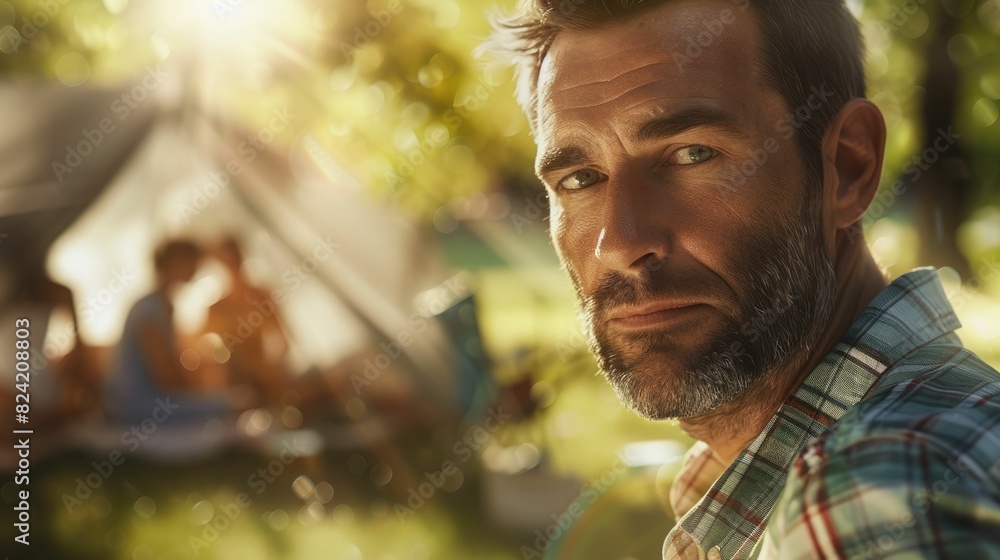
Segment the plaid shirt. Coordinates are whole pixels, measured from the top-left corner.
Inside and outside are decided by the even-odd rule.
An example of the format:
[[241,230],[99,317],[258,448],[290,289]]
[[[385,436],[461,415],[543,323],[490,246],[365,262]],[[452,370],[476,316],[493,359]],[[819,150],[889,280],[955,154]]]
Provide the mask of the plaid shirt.
[[964,347],[953,332],[960,326],[933,269],[920,269],[899,278],[876,297],[829,354],[734,462],[724,466],[702,442],[689,451],[671,492],[671,502],[680,520],[664,542],[664,559],[788,559],[841,558],[872,560],[879,558],[1000,558],[1000,397],[1000,375]]

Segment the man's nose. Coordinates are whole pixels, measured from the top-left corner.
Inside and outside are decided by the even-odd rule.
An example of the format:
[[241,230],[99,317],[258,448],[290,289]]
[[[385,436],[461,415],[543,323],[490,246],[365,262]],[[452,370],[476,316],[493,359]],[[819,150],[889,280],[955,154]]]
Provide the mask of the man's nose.
[[658,207],[655,200],[635,185],[609,184],[604,194],[601,216],[601,228],[595,250],[595,257],[607,268],[626,272],[654,268],[670,255],[671,247],[671,236],[667,209]]

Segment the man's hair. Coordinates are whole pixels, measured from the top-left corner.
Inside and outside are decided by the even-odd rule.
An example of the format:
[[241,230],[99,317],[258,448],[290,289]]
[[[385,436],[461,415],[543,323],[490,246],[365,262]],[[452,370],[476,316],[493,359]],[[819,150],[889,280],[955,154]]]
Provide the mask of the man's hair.
[[243,258],[243,253],[239,239],[234,235],[230,234],[223,237],[219,242],[216,250],[230,253],[231,255],[235,257],[238,262],[242,262]]
[[153,260],[156,270],[162,270],[170,263],[179,259],[189,259],[195,261],[199,260],[202,255],[202,251],[197,244],[191,241],[182,239],[176,239],[162,242],[155,251]]
[[[842,0],[732,0],[734,13],[749,6],[754,9],[761,36],[760,61],[765,83],[782,95],[791,114],[801,109],[801,116],[795,117],[796,139],[805,160],[808,180],[819,181],[822,177],[821,143],[825,129],[848,100],[865,97],[864,48],[858,24]],[[518,73],[518,99],[534,130],[537,124],[537,88],[540,66],[554,39],[561,31],[598,29],[629,19],[671,0],[522,0],[517,15],[498,18],[494,23],[496,32],[488,47],[511,57]],[[817,110],[810,108],[810,97],[825,89],[834,93],[829,99],[815,99],[822,106]],[[690,53],[676,52],[678,64],[697,64],[696,58],[684,60]],[[698,46],[699,37],[692,36],[688,44]]]

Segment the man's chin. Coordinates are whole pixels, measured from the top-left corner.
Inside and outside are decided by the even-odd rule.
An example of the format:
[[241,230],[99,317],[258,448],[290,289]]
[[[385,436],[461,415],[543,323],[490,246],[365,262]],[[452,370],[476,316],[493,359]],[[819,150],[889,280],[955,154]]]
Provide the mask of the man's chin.
[[661,366],[655,369],[635,368],[629,371],[619,370],[603,370],[606,377],[624,406],[637,415],[652,420],[683,419],[706,415],[746,394],[757,382],[741,387],[731,381],[739,377],[736,372],[726,373],[719,371],[714,372],[715,380],[706,378],[705,374],[696,374],[693,370],[681,368],[669,369]]
[[628,410],[637,415],[646,419],[655,421],[666,420],[682,420],[696,417],[711,413],[727,402],[710,403],[691,401],[681,402],[681,401],[665,403],[661,400],[657,401],[632,397],[625,397],[622,393],[618,392],[619,399]]
[[663,420],[679,418],[683,418],[693,413],[690,406],[685,406],[685,397],[687,392],[683,388],[674,386],[674,383],[664,383],[664,379],[638,379],[633,376],[629,379],[625,379],[620,375],[614,375],[604,372],[619,400],[628,410],[641,417],[652,420]]

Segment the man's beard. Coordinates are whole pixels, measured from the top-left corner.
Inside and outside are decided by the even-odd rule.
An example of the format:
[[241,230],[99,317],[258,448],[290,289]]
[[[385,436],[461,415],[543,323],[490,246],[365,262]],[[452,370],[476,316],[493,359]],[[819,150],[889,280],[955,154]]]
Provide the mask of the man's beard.
[[[819,211],[811,211],[807,200],[800,215],[788,221],[795,225],[758,235],[732,248],[732,273],[738,283],[732,287],[738,298],[725,313],[721,326],[694,345],[682,346],[666,332],[651,330],[609,333],[608,312],[621,305],[637,305],[662,298],[681,298],[698,301],[711,300],[717,307],[729,291],[718,289],[718,279],[696,276],[689,271],[673,270],[669,257],[655,266],[645,267],[642,279],[616,272],[607,273],[591,296],[583,295],[578,279],[571,273],[581,304],[582,320],[588,331],[588,343],[600,366],[622,402],[636,413],[651,419],[688,418],[705,414],[744,395],[770,373],[805,359],[820,339],[832,313],[836,290],[836,277],[821,237]],[[668,356],[681,366],[669,371],[657,356]],[[687,335],[679,324],[670,332]]]

